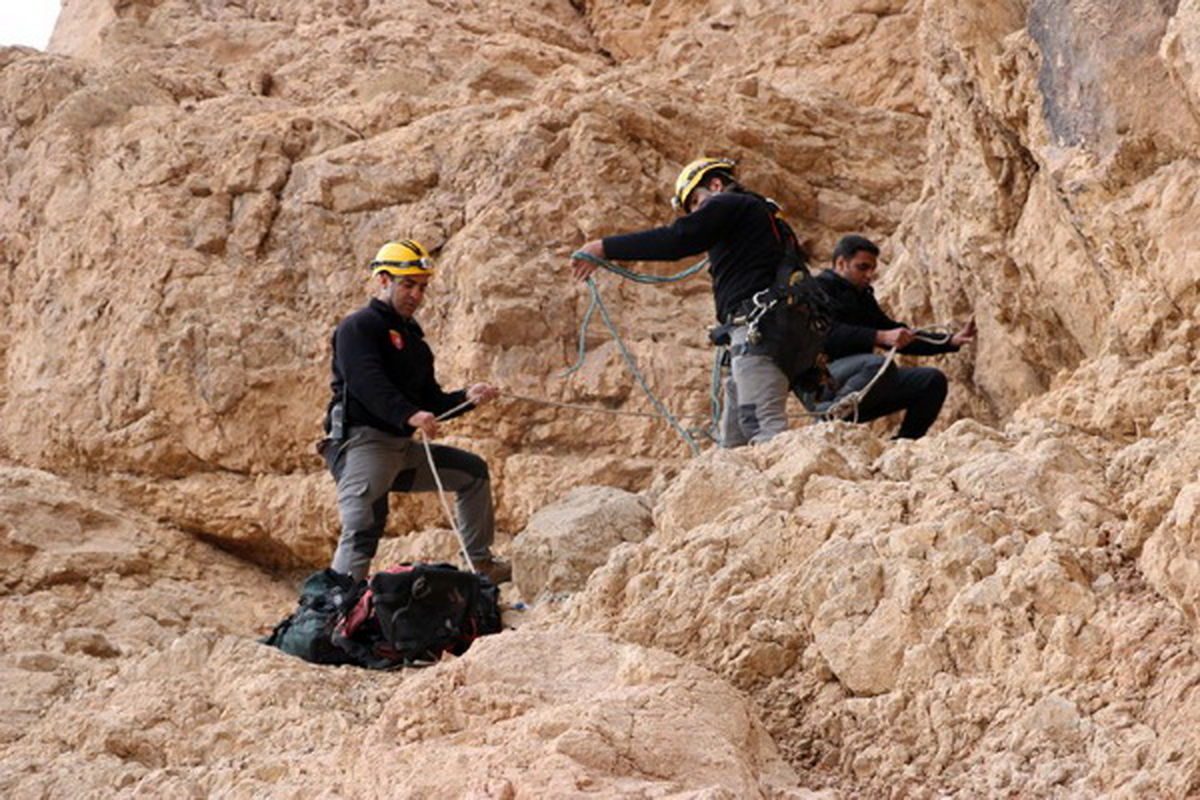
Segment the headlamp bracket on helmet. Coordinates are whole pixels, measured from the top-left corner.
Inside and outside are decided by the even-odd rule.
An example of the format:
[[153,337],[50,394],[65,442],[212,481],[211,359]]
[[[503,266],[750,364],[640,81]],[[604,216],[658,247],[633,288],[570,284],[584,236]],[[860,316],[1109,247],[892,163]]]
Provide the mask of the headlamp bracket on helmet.
[[417,241],[409,239],[384,243],[370,265],[373,274],[386,273],[393,276],[418,275],[433,274],[434,262],[424,247]]

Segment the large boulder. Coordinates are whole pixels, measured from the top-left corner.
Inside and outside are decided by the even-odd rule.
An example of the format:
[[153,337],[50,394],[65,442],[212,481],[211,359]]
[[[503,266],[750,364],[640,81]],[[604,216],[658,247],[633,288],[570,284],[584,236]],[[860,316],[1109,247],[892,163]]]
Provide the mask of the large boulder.
[[525,529],[513,540],[512,553],[515,582],[523,597],[533,600],[545,594],[557,595],[576,591],[584,586],[592,572],[606,561],[610,552],[622,543],[642,541],[651,531],[653,524],[649,503],[638,495],[611,487],[591,486],[575,488],[559,501],[546,506],[534,513]]

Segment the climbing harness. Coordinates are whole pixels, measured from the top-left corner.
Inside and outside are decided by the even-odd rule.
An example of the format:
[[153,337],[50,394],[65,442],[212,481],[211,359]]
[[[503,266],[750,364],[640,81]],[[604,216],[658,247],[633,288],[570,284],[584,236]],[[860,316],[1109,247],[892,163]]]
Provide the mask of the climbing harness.
[[753,345],[759,344],[762,339],[760,325],[765,315],[775,308],[782,298],[778,296],[772,289],[764,289],[752,295],[750,309],[742,315],[731,318],[729,322],[732,326],[737,327],[744,325],[747,327],[747,342]]

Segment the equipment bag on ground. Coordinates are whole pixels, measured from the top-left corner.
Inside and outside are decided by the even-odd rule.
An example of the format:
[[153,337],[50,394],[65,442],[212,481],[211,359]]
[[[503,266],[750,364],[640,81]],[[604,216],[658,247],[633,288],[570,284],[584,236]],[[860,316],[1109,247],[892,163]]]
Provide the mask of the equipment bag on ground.
[[331,636],[353,591],[353,582],[350,577],[326,568],[309,576],[301,586],[298,608],[294,613],[276,625],[272,633],[260,641],[304,660],[320,664],[345,664],[357,662],[346,651],[333,643]]
[[459,656],[468,649],[476,637],[501,631],[498,588],[484,576],[459,570],[450,564],[405,564],[377,573],[359,587],[360,594],[338,623],[331,637],[334,644],[343,649],[359,666],[380,669],[426,664],[437,661],[445,651]]

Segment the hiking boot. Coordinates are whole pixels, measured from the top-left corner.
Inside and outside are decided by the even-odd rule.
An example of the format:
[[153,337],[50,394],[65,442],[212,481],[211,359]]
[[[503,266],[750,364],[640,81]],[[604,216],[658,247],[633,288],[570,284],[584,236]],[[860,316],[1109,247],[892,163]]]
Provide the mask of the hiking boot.
[[474,562],[475,572],[488,578],[496,585],[511,581],[512,573],[512,568],[509,562],[494,557],[491,557]]

